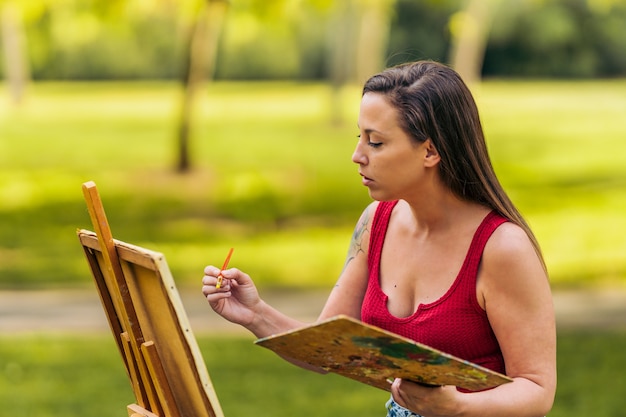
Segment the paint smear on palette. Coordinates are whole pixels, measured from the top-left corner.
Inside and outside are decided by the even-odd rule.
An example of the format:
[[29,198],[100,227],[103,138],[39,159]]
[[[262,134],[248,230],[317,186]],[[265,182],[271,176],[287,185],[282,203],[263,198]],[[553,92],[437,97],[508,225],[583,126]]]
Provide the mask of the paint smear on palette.
[[352,338],[352,342],[357,346],[361,347],[378,349],[382,355],[405,360],[417,361],[431,365],[445,365],[450,362],[450,358],[436,353],[431,350],[425,349],[419,346],[406,343],[395,343],[392,338],[384,337],[361,337],[357,336]]

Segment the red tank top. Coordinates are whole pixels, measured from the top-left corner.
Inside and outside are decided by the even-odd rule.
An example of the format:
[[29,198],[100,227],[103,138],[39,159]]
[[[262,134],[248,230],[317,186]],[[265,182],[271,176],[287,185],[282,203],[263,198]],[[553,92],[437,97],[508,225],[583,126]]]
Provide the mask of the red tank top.
[[391,213],[397,202],[393,202],[380,202],[373,220],[368,257],[369,277],[368,286],[362,306],[361,317],[363,321],[443,351],[501,373],[505,372],[504,360],[499,345],[488,320],[486,312],[481,308],[476,297],[477,272],[485,245],[494,230],[507,220],[493,211],[486,216],[476,231],[461,269],[452,285],[440,299],[428,304],[421,304],[413,315],[402,319],[394,316],[387,310],[387,296],[379,286],[379,272],[382,249]]

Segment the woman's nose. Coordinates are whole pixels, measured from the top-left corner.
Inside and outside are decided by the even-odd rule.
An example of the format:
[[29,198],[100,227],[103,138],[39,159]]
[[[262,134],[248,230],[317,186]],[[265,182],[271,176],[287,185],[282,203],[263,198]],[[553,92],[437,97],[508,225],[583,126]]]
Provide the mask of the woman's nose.
[[361,151],[361,145],[359,144],[358,143],[352,155],[352,161],[357,164],[362,165],[367,163],[367,158],[365,154]]

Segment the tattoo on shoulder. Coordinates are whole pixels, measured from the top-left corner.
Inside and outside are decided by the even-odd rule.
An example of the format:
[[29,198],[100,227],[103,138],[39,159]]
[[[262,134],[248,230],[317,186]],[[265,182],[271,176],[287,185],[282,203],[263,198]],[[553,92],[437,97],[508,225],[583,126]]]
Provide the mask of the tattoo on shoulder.
[[365,235],[369,230],[368,226],[370,221],[371,214],[370,213],[371,210],[369,206],[363,213],[360,218],[354,230],[351,241],[346,261],[344,266],[344,270],[351,261],[360,253],[365,253],[364,248],[363,250]]

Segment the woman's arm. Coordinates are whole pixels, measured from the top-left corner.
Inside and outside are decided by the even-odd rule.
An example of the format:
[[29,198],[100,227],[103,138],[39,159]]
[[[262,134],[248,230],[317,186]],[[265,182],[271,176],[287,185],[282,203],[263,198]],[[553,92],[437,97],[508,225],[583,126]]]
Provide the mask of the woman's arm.
[[320,315],[318,320],[322,320],[340,314],[344,314],[355,318],[360,319],[361,305],[367,288],[368,276],[368,268],[367,261],[372,220],[378,203],[373,201],[362,213],[355,227],[343,270],[332,291]]
[[522,229],[511,223],[505,223],[496,230],[487,244],[483,256],[482,267],[479,277],[478,289],[482,293],[485,310],[503,353],[507,375],[515,379],[515,383],[504,385],[491,399],[495,405],[508,408],[517,403],[520,407],[515,413],[519,415],[534,416],[545,416],[552,407],[556,389],[556,329],[553,302],[548,277],[530,240]]
[[[220,270],[213,266],[206,266],[202,291],[214,311],[226,319],[244,327],[260,338],[302,327],[306,324],[285,315],[262,300],[251,278],[246,274],[234,268],[222,271],[223,285],[218,289],[216,285]],[[360,317],[360,307],[367,285],[367,254],[371,221],[375,206],[373,202],[362,214],[355,228],[344,268],[324,307],[319,320],[341,314],[345,314],[356,318]],[[303,368],[319,372],[323,371],[300,362],[285,358],[292,363]]]

